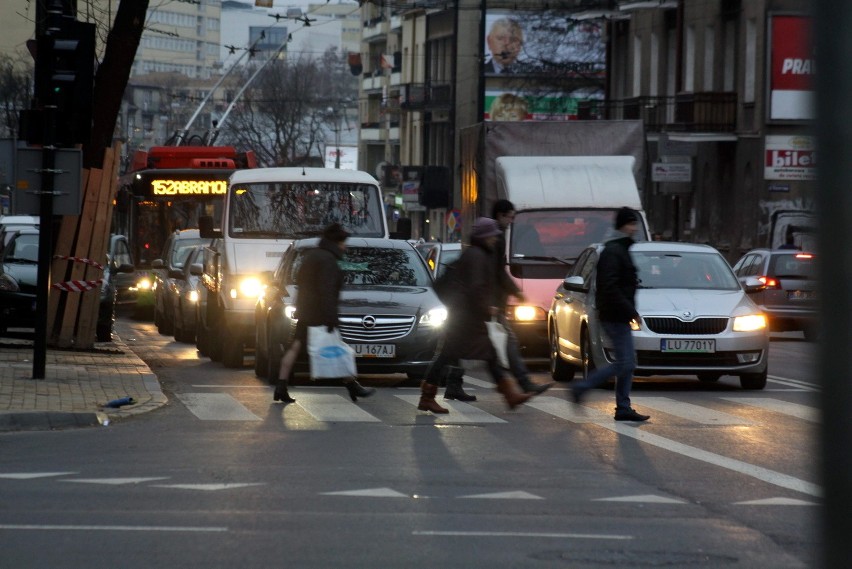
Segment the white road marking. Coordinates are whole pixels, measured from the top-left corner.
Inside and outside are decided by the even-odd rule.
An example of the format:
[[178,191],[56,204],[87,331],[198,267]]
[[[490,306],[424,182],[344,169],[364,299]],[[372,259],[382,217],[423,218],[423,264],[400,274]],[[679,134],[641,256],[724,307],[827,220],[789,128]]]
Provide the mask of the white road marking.
[[541,497],[524,491],[506,491],[508,492],[503,492],[480,494],[461,496],[458,498],[477,499],[515,499],[538,500],[545,499]]
[[226,490],[239,488],[266,485],[263,483],[219,483],[217,484],[174,484],[166,485],[162,484],[156,485],[153,487],[207,491],[211,491]]
[[[437,402],[442,406],[447,408],[451,411],[447,414],[433,414],[435,423],[440,424],[499,423],[506,423],[506,421],[482,410],[470,404],[451,400],[441,399]],[[418,406],[420,395],[398,395],[396,397],[406,402],[415,407]]]
[[554,533],[552,532],[497,532],[475,531],[413,531],[411,535],[426,536],[474,537],[514,537],[547,538],[573,539],[630,540],[635,538],[629,535],[607,534]]
[[152,481],[168,479],[170,477],[150,477],[146,478],[115,478],[93,479],[74,479],[62,480],[62,482],[83,483],[113,485],[136,484]]
[[822,490],[818,485],[781,473],[694,447],[644,431],[640,427],[617,422],[597,411],[593,410],[586,415],[583,407],[551,397],[545,397],[530,401],[526,405],[561,418],[577,423],[592,423],[614,432],[690,458],[711,464],[781,487],[816,496],[822,496]]
[[132,526],[110,525],[48,525],[26,524],[1,524],[0,529],[7,530],[31,530],[42,531],[46,530],[75,531],[133,531],[156,532],[228,532],[227,527],[156,526]]
[[796,506],[817,506],[819,504],[802,500],[780,497],[772,498],[737,502],[733,505],[760,505],[771,506],[775,505]]
[[821,390],[819,386],[813,383],[795,379],[785,378],[773,375],[767,375],[768,380],[785,385],[799,388],[800,390],[811,391],[819,391]]
[[12,479],[23,480],[40,478],[73,475],[78,474],[78,472],[36,472],[32,473],[0,473],[0,478],[5,479]]
[[655,495],[636,495],[634,496],[627,496],[603,498],[594,499],[593,501],[623,502],[638,503],[674,504],[684,504],[689,503],[683,500],[676,499]]
[[323,495],[352,496],[367,497],[404,498],[410,497],[389,488],[374,488],[372,489],[368,489],[344,491],[326,492],[320,494]]
[[649,407],[667,414],[679,417],[705,425],[755,425],[752,421],[708,408],[663,397],[633,397],[634,402],[641,406]]
[[291,392],[296,400],[296,404],[318,421],[329,422],[380,422],[380,420],[363,409],[337,394],[323,394],[300,392]]
[[230,395],[217,393],[186,393],[176,395],[192,413],[202,420],[233,421],[262,421],[262,419],[250,411]]
[[811,422],[820,422],[820,412],[817,408],[771,398],[747,397],[722,397],[722,399],[736,403],[741,405],[752,406],[794,417]]

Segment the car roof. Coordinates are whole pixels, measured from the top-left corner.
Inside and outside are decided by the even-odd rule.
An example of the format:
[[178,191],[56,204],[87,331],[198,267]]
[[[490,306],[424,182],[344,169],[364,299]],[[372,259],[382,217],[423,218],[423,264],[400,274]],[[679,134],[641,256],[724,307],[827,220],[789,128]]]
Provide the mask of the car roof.
[[657,241],[644,241],[634,243],[630,248],[631,251],[642,252],[648,251],[649,252],[684,253],[688,252],[701,253],[720,253],[717,249],[709,245],[703,244]]
[[[346,241],[347,247],[387,248],[413,250],[414,246],[408,241],[401,239],[378,238],[350,237]],[[316,237],[297,240],[293,242],[293,247],[297,248],[316,247],[319,242],[319,238]]]
[[183,230],[177,230],[172,234],[174,238],[179,240],[182,239],[196,238],[200,238],[200,229],[185,229]]

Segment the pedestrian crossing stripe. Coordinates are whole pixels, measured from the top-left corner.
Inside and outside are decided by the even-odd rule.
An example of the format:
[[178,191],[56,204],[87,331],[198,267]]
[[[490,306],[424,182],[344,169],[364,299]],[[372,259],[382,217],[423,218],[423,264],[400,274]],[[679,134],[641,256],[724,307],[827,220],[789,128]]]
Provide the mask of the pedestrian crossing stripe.
[[[467,403],[450,400],[441,400],[440,405],[449,409],[451,413],[445,414],[433,414],[435,424],[457,424],[480,423],[506,423],[506,421]],[[397,393],[396,397],[415,407],[419,404],[420,395],[398,395]]]
[[178,399],[195,415],[200,419],[205,420],[230,421],[261,421],[262,419],[250,411],[238,401],[228,394],[216,393],[185,393],[177,395]]
[[664,397],[633,397],[634,402],[643,407],[647,407],[671,415],[702,424],[709,425],[749,426],[756,424],[752,421],[709,408]]
[[92,479],[72,479],[62,480],[63,482],[82,483],[94,484],[115,485],[136,484],[153,481],[166,479],[168,477],[149,477],[147,478],[114,478]]
[[820,422],[820,412],[817,408],[780,400],[769,398],[750,397],[748,398],[739,398],[723,397],[723,399],[737,404],[756,407],[794,417],[811,422]]
[[358,406],[353,404],[341,395],[333,394],[298,392],[298,396],[292,392],[297,401],[297,405],[303,409],[315,419],[322,422],[380,422],[380,420]]
[[65,476],[77,474],[77,472],[33,472],[31,473],[0,473],[0,479],[7,479],[26,480],[40,478]]

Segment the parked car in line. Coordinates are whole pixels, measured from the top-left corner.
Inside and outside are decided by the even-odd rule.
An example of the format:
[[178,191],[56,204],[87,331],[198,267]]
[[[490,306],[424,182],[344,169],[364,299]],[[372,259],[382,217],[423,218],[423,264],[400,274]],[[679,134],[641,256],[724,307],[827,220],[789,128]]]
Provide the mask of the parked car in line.
[[[5,333],[8,328],[34,328],[36,323],[37,278],[38,268],[39,231],[36,227],[16,231],[0,252],[2,267],[0,271],[0,333]],[[132,293],[128,291],[135,281],[135,267],[130,263],[126,237],[114,234],[110,239],[110,246],[104,266],[96,325],[96,340],[100,342],[110,341],[112,332],[116,304],[131,297]]]
[[173,312],[174,304],[169,295],[169,290],[173,291],[175,286],[170,275],[174,271],[176,275],[183,269],[188,255],[195,246],[209,244],[211,240],[202,238],[198,229],[177,230],[166,240],[161,257],[152,261],[152,286],[154,297],[154,322],[161,334],[169,335],[173,334],[173,324],[176,318]]
[[9,232],[7,240],[0,250],[0,334],[6,334],[10,328],[34,328],[36,323],[36,300],[38,261],[38,244],[39,234],[38,229],[28,228]]
[[767,315],[771,331],[803,331],[806,339],[811,340],[815,339],[817,331],[817,310],[816,254],[792,249],[754,249],[744,254],[732,269],[741,283],[750,278],[756,278],[764,284],[762,288],[750,292],[749,296]]
[[194,343],[196,338],[197,320],[197,304],[199,296],[198,286],[200,278],[203,272],[202,258],[203,254],[203,244],[192,247],[181,269],[176,269],[169,272],[168,289],[166,295],[166,302],[170,302],[172,306],[171,311],[174,317],[173,326],[175,341],[186,343]]
[[2,234],[2,240],[0,240],[0,246],[5,245],[15,232],[21,229],[38,228],[40,223],[40,216],[24,215],[5,215],[0,217],[0,234]]
[[[347,241],[347,249],[341,264],[346,275],[339,306],[340,336],[356,351],[358,373],[406,373],[413,377],[422,377],[433,358],[447,313],[432,289],[433,281],[426,263],[410,243],[402,240],[350,237]],[[262,297],[258,300],[255,313],[256,331],[256,359],[255,372],[274,381],[277,377],[281,357],[291,342],[298,316],[295,305],[298,292],[295,277],[307,250],[317,245],[318,238],[295,241],[285,252]],[[295,372],[308,371],[308,361],[301,359],[296,362]]]
[[[749,298],[745,291],[759,289],[764,285],[754,278],[745,281],[745,290],[722,255],[709,245],[653,242],[635,243],[629,251],[638,270],[639,285],[636,302],[642,322],[632,324],[636,355],[636,376],[667,375],[696,375],[700,381],[714,382],[724,375],[737,375],[743,389],[762,389],[766,386],[769,339],[765,314]],[[556,291],[549,313],[548,329],[551,349],[551,374],[555,380],[568,381],[580,370],[585,378],[592,369],[613,362],[612,346],[599,321],[595,305],[595,282],[597,261],[603,245],[594,245],[584,251]]]
[[426,261],[434,279],[444,273],[447,266],[459,258],[462,253],[462,243],[419,242],[414,246]]

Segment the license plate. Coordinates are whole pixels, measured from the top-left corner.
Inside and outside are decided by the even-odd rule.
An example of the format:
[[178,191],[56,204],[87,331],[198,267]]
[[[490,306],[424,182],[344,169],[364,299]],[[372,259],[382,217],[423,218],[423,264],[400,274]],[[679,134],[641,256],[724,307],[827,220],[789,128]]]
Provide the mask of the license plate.
[[788,299],[793,301],[802,300],[816,300],[816,295],[815,291],[806,291],[796,290],[794,291],[788,291]]
[[661,339],[661,351],[671,353],[715,353],[715,340],[709,339]]
[[365,358],[391,358],[395,357],[395,344],[349,344],[355,352],[356,357]]

